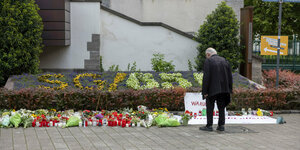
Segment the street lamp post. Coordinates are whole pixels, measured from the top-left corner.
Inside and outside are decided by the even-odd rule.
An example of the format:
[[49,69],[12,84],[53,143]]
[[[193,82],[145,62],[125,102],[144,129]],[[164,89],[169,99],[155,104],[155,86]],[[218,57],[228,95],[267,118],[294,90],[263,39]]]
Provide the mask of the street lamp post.
[[281,30],[281,26],[282,10],[282,6],[283,0],[279,0],[279,16],[278,31],[278,37],[277,52],[277,58],[276,73],[276,88],[278,88],[279,84],[279,62],[280,58],[279,60],[280,56],[280,40]]

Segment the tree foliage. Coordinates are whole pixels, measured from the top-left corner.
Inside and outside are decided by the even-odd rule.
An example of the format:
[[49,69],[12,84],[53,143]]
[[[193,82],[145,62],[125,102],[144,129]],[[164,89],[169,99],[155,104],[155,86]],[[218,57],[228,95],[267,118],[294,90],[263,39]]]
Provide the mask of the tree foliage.
[[167,72],[174,71],[175,69],[175,65],[172,64],[173,61],[172,60],[169,62],[165,61],[164,58],[164,54],[156,53],[157,54],[153,54],[153,58],[151,58],[152,70],[156,71],[157,72]]
[[230,63],[233,69],[237,68],[241,61],[241,49],[239,45],[239,24],[235,14],[231,7],[227,6],[225,2],[221,2],[215,10],[210,14],[206,18],[206,20],[203,25],[201,25],[196,36],[195,40],[200,43],[197,48],[198,50],[198,54],[196,60],[196,69],[201,72],[205,59],[205,50],[210,47],[212,47],[216,49],[219,55],[227,59]]
[[[261,0],[245,0],[244,2],[245,6],[254,6],[253,27],[253,32],[256,37],[260,35],[278,35],[279,8],[279,4],[276,2],[264,2]],[[296,34],[300,35],[300,3],[290,3],[284,2],[282,5],[282,21],[281,34],[284,35],[291,35]]]
[[43,28],[42,20],[38,13],[39,9],[34,0],[1,0],[0,3],[0,69],[0,86],[3,86],[10,75],[13,75],[25,73],[37,73],[39,68],[39,54],[42,52],[41,47],[42,40],[41,36]]

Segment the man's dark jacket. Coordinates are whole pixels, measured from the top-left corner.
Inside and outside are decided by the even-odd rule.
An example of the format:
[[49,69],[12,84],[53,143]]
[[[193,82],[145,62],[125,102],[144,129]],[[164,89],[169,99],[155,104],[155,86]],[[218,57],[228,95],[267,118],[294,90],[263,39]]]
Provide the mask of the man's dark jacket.
[[204,74],[203,78],[202,93],[203,96],[207,94],[209,98],[210,97],[223,93],[226,97],[225,106],[227,106],[230,102],[230,93],[232,93],[232,76],[231,67],[229,63],[224,59],[226,58],[221,57],[216,54],[215,54],[210,57],[210,58],[205,60],[203,72]]

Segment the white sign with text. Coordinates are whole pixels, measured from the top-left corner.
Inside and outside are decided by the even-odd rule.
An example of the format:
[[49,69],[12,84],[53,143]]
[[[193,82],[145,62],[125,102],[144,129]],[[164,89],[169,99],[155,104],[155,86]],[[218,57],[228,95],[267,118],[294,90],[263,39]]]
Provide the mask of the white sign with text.
[[[226,116],[225,119],[226,124],[276,124],[276,122],[277,120],[268,116]],[[194,117],[190,120],[189,120],[188,124],[193,125],[201,124],[205,124],[207,123],[207,119],[206,116],[196,116],[198,117]],[[214,116],[213,119],[213,124],[217,124],[218,122],[218,116]]]
[[[185,106],[185,110],[187,110],[193,113],[193,118],[190,120],[189,120],[188,124],[192,125],[201,124],[206,124],[207,122],[206,116],[203,116],[199,115],[199,111],[201,111],[204,109],[206,109],[206,100],[202,98],[202,93],[186,93],[185,98],[184,96]],[[266,116],[226,116],[228,115],[225,116],[226,124],[276,124],[276,119]],[[218,116],[213,116],[213,123],[216,124],[218,123]],[[214,109],[215,111],[219,110],[217,108],[216,102],[215,105]],[[181,118],[179,115],[178,117],[179,121]],[[194,115],[196,112],[197,114],[198,115]],[[225,109],[225,113],[226,115],[226,111]]]
[[[202,93],[186,93],[184,98],[185,106],[185,110],[187,110],[194,113],[198,113],[197,114],[204,109],[206,109],[206,100],[202,98]],[[214,109],[215,111],[219,110],[217,109],[217,105],[215,102],[215,106]]]

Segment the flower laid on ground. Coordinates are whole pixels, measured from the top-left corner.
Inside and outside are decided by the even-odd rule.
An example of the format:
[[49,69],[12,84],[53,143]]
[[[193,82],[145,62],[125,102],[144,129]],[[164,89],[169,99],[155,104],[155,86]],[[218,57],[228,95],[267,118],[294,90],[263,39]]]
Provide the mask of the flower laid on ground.
[[142,121],[142,126],[147,127],[151,127],[153,118],[152,116],[152,112],[148,111],[145,106],[139,106],[137,111],[133,111],[133,109],[125,109],[119,112],[114,110],[110,111],[106,110],[96,111],[87,110],[75,112],[72,110],[61,111],[57,111],[54,109],[47,110],[45,109],[40,109],[33,111],[29,110],[21,109],[17,111],[13,110],[0,110],[0,127],[17,127],[21,125],[25,128],[30,127],[48,127],[55,126],[60,127],[83,126],[100,126],[104,125],[109,126],[115,126],[130,127],[134,122],[134,126],[140,126]]
[[95,116],[97,119],[102,119],[103,117],[104,116],[100,113]]
[[189,112],[187,109],[182,116],[181,114],[182,120],[190,120],[193,116],[192,112]]
[[[45,110],[47,109],[29,110],[24,109],[16,110],[0,110],[0,127],[6,127],[4,128],[14,127],[16,128],[22,126],[25,128],[30,127],[68,127],[77,126],[81,127],[90,126],[114,126],[129,127],[140,126],[148,128],[152,126],[157,126],[161,127],[166,126],[179,126],[179,120],[171,113],[165,108],[161,108],[149,110],[144,106],[140,105],[137,110],[126,108],[122,110],[118,111],[114,110],[108,111],[110,110],[93,111],[89,110],[79,111],[75,112],[74,110],[56,111],[55,109]],[[264,115],[271,116],[274,113],[264,110],[258,109],[258,111],[252,111],[248,114],[260,116]],[[187,121],[193,117],[193,113],[187,110],[182,116],[182,120],[186,120]],[[229,116],[238,114],[238,112],[229,112]],[[242,113],[239,115],[243,115]]]
[[193,113],[187,110],[181,115],[182,126],[183,124],[184,126],[188,125],[188,121],[193,117]]

